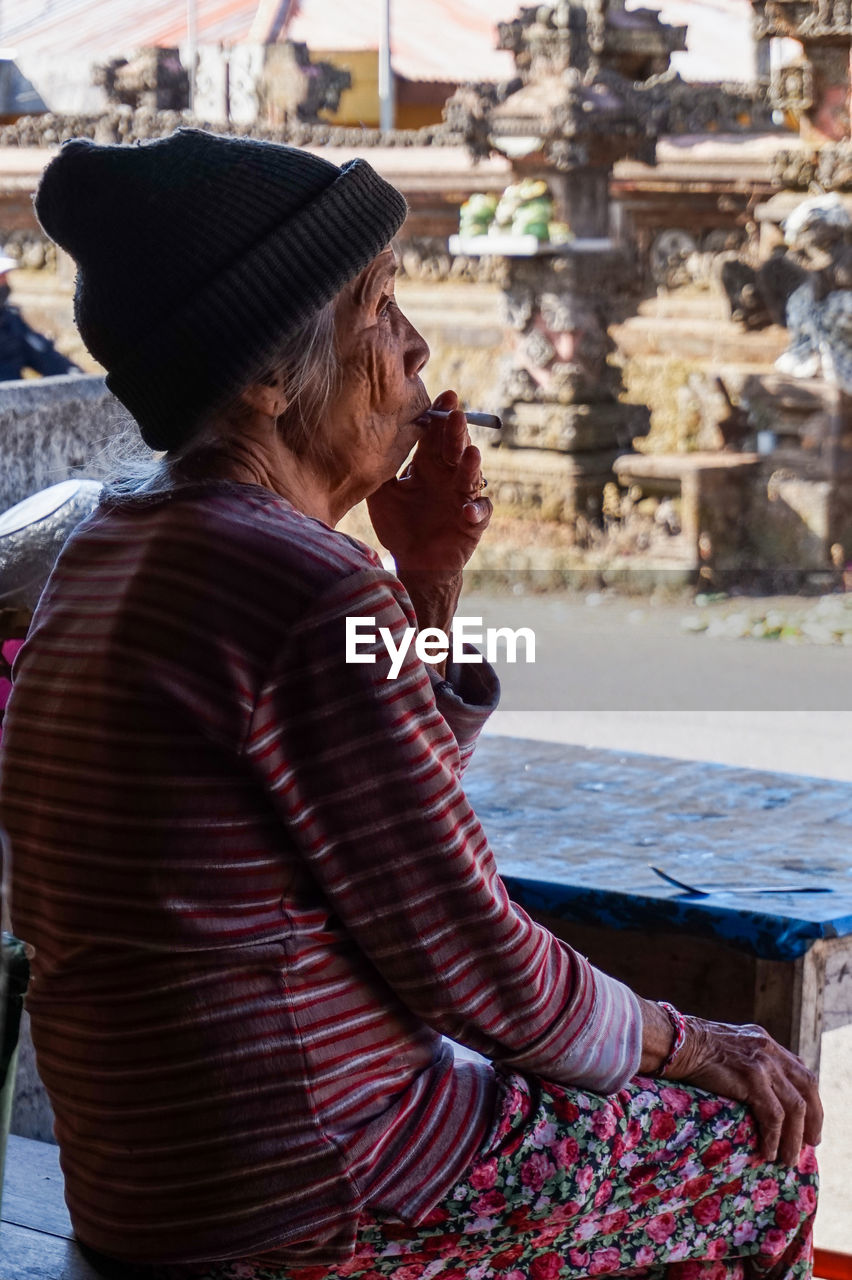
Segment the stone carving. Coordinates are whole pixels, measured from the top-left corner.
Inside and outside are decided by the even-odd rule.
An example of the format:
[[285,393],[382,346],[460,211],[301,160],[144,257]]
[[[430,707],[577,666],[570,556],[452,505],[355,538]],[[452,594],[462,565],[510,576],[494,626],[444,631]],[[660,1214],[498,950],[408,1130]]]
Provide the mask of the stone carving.
[[744,227],[714,228],[703,234],[694,234],[678,227],[671,227],[657,233],[653,238],[647,255],[648,273],[658,292],[693,285],[705,290],[714,290],[727,263],[748,251],[748,233]]
[[669,70],[637,86],[637,107],[648,115],[657,134],[740,133],[773,128],[772,109],[760,87],[730,83],[697,83],[684,81],[677,72]]
[[775,183],[782,188],[808,190],[815,186],[825,191],[852,191],[852,142],[840,142],[823,146],[817,150],[808,152],[804,151],[780,150],[773,159],[772,177]]
[[643,406],[628,406],[633,412],[625,414],[622,405],[614,403],[606,407],[583,404],[537,406],[526,402],[514,405],[511,416],[503,423],[502,442],[522,447],[527,446],[575,455],[594,452],[595,464],[599,465],[602,451],[628,449],[633,437],[643,433]]
[[539,387],[529,370],[517,364],[513,359],[504,357],[500,363],[500,382],[502,397],[506,402],[514,404],[518,402],[533,403],[539,398]]
[[672,50],[685,48],[685,28],[666,26],[652,10],[626,11],[618,5],[618,20],[609,22],[609,0],[589,0],[585,5],[561,0],[556,4],[522,9],[519,18],[498,25],[498,46],[514,53],[519,79],[496,89],[467,85],[449,100],[444,114],[449,125],[462,135],[474,155],[481,156],[499,147],[494,139],[540,139],[539,160],[549,169],[566,174],[590,166],[609,168],[617,159],[627,155],[653,162],[656,127],[653,113],[645,109],[642,91],[635,83],[666,69]]
[[462,139],[474,159],[486,158],[491,154],[492,148],[489,135],[490,129],[490,113],[496,105],[522,86],[519,78],[501,87],[490,84],[465,85],[460,87],[446,102],[443,113],[444,123],[449,134]]
[[802,40],[822,40],[836,36],[849,38],[852,31],[852,0],[752,0],[755,17],[754,29],[756,38],[787,37]]
[[821,376],[840,388],[846,396],[852,396],[852,217],[838,197],[829,195],[805,200],[786,221],[785,239],[804,270],[804,278],[787,301],[786,320],[790,335],[790,347],[776,362],[776,368],[797,377]]
[[759,329],[771,324],[787,325],[791,332],[791,347],[780,359],[777,368],[798,377],[819,376],[827,358],[841,385],[852,390],[852,218],[837,195],[829,194],[803,201],[785,222],[785,243],[774,248],[769,258],[757,267],[736,258],[722,265],[721,282],[729,300],[732,318],[750,329]]
[[807,190],[817,179],[819,160],[819,154],[780,149],[772,159],[772,180],[778,187]]
[[802,45],[802,54],[796,63],[777,69],[769,88],[770,105],[797,113],[812,134],[836,141],[850,138],[850,56],[852,52],[852,0],[752,0],[755,36],[759,40],[774,38],[793,38]]
[[733,257],[722,263],[719,277],[722,287],[728,298],[732,320],[742,324],[747,330],[758,330],[773,324],[785,325],[788,298],[803,281],[806,272],[787,252],[785,246],[777,246],[765,262],[756,267],[738,257]]
[[[468,85],[449,101],[446,118],[476,156],[498,151],[510,158],[516,181],[544,179],[554,200],[556,220],[567,224],[575,238],[559,245],[543,244],[533,256],[505,251],[504,311],[512,355],[504,365],[500,398],[505,422],[500,445],[512,448],[512,465],[523,477],[494,491],[497,501],[546,510],[556,519],[586,519],[599,511],[614,456],[649,428],[647,409],[620,403],[620,372],[606,360],[613,347],[607,325],[625,292],[630,270],[626,255],[609,240],[609,177],[615,160],[628,157],[654,162],[657,122],[663,110],[664,89],[648,96],[636,81],[665,72],[671,51],[684,47],[685,29],[666,27],[652,10],[628,11],[609,0],[561,1],[523,10],[516,19],[499,25],[499,45],[513,52],[519,79],[495,91]],[[487,235],[461,243],[469,252],[490,253]],[[496,473],[499,461],[488,457],[485,470]],[[543,470],[550,478],[542,489]]]
[[[557,361],[552,363],[549,369],[550,376],[548,389],[550,398],[558,404],[592,403],[600,389],[600,381],[590,369],[587,361],[585,365],[575,361]],[[607,366],[605,372],[611,382],[616,375],[616,371]]]
[[519,345],[519,350],[532,368],[546,369],[556,355],[556,349],[549,340],[547,334],[538,328],[530,328]]
[[513,368],[502,388],[504,404],[516,398],[537,403],[612,402],[620,390],[619,372],[605,360],[614,346],[606,329],[606,294],[601,292],[603,281],[617,282],[620,259],[613,251],[602,255],[615,271],[609,272],[598,260],[601,254],[568,254],[563,258],[542,257],[511,259],[509,283],[505,286],[503,308],[510,321],[515,364],[526,375],[518,389]]
[[846,142],[823,147],[819,153],[817,177],[820,186],[826,191],[852,191],[852,143]]
[[566,292],[557,292],[544,291],[539,298],[539,309],[544,325],[551,331],[570,331],[579,329],[591,323],[598,325],[587,309],[582,308],[574,294]]
[[306,44],[289,42],[267,46],[263,70],[257,82],[258,118],[270,125],[280,125],[293,118],[306,123],[320,123],[320,112],[324,110],[334,111],[338,109],[342,93],[351,87],[352,79],[350,72],[323,61],[313,62]]
[[[466,146],[481,157],[493,150],[489,138],[488,111],[520,88],[522,81],[516,78],[501,85],[464,86],[446,103],[444,122],[415,130],[382,130],[312,123],[296,118],[273,124],[261,118],[249,124],[215,122],[179,109],[160,109],[114,102],[98,115],[44,113],[38,116],[23,116],[13,123],[0,126],[0,146],[51,147],[68,137],[100,137],[106,141],[133,142],[164,136],[182,125],[208,128],[238,136],[249,136],[307,147],[340,146],[367,148],[374,146]],[[687,84],[671,72],[635,87],[630,106],[646,120],[645,133],[660,133],[699,133],[709,128],[719,132],[736,132],[751,128],[771,128],[771,108],[757,91],[740,86]],[[588,160],[588,147],[579,140],[557,139],[550,145],[562,171]]]
[[23,116],[11,124],[0,126],[0,146],[52,147],[69,137],[94,137],[101,133],[106,140],[117,142],[143,141],[165,136],[181,126],[201,127],[235,136],[247,136],[304,147],[345,146],[353,149],[377,146],[460,146],[465,139],[446,124],[432,125],[416,130],[388,130],[308,123],[293,119],[275,126],[261,121],[239,124],[232,121],[226,126],[180,110],[163,110],[114,104],[96,115],[48,113],[36,116]]
[[23,267],[32,270],[38,270],[44,268],[55,270],[57,262],[57,253],[55,244],[44,236],[40,229],[18,228],[4,234],[0,232],[0,253],[13,258]]
[[[582,73],[608,67],[630,81],[640,81],[667,69],[671,53],[685,49],[686,28],[661,24],[658,14],[650,10],[627,11],[619,4],[608,5],[607,0],[589,0],[583,5],[562,0],[555,4],[522,9],[518,18],[498,25],[499,47],[513,52],[519,73],[525,78],[540,80],[553,72],[572,66]],[[618,21],[608,22],[609,8],[618,11]]]
[[416,229],[416,213],[400,232],[399,242],[402,274],[409,279],[435,283],[442,280],[471,281],[482,283],[502,283],[505,276],[505,265],[502,259],[461,255],[453,256],[448,252],[446,239],[442,237],[419,235]]
[[532,288],[516,285],[512,288],[504,291],[501,297],[501,318],[506,325],[513,330],[524,331],[532,320],[535,303],[535,296]]
[[773,108],[784,111],[789,110],[805,112],[814,106],[813,66],[805,60],[780,68],[770,85],[769,100]]
[[103,88],[110,103],[151,110],[184,110],[189,104],[189,78],[187,70],[182,66],[178,50],[174,48],[146,47],[141,49],[130,59],[116,58],[93,68],[92,77],[93,83]]
[[[342,92],[351,86],[351,74],[326,62],[313,62],[305,44],[287,42],[267,45],[237,45],[225,55],[214,49],[215,59],[200,59],[198,90],[210,89],[205,78],[219,76],[222,80],[222,116],[249,126],[256,137],[256,121],[269,127],[281,127],[289,120],[319,124],[321,110],[337,110]],[[110,103],[151,110],[183,111],[189,104],[188,73],[181,65],[177,49],[147,48],[128,60],[120,57],[93,69],[94,83],[103,86]]]

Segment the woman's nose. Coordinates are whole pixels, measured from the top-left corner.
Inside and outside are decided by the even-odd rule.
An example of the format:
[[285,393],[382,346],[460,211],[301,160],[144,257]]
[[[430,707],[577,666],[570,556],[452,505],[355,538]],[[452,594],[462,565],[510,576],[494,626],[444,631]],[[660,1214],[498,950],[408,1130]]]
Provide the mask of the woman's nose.
[[406,318],[406,323],[409,331],[406,339],[405,360],[405,371],[407,377],[416,377],[430,359],[430,349],[426,341],[416,328]]

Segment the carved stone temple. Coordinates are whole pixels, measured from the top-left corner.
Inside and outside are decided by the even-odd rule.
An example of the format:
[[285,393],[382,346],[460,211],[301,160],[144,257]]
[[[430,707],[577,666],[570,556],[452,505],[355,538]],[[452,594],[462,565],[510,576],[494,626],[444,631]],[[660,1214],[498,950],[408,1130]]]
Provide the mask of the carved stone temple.
[[653,163],[656,143],[654,115],[638,81],[666,70],[671,52],[685,46],[685,28],[665,26],[651,10],[628,12],[616,0],[561,1],[555,5],[524,9],[517,19],[500,25],[499,46],[513,52],[519,79],[494,91],[462,89],[448,105],[447,120],[461,130],[474,154],[500,153],[511,159],[515,180],[544,179],[554,199],[556,219],[568,224],[574,238],[564,243],[530,243],[531,237],[483,236],[455,239],[451,248],[466,255],[497,254],[505,259],[503,316],[511,337],[496,401],[505,422],[497,449],[478,439],[486,452],[483,463],[497,507],[526,509],[566,522],[599,515],[604,487],[613,477],[613,461],[650,428],[647,408],[620,402],[621,372],[607,360],[614,346],[607,328],[624,311],[626,294],[636,271],[627,249],[612,238],[609,183],[614,162],[627,157]]
[[817,140],[837,142],[849,139],[852,120],[852,101],[850,97],[850,59],[852,55],[852,0],[751,0],[754,13],[754,30],[757,41],[788,37],[800,41],[804,55],[792,64],[779,68],[773,75],[770,87],[770,101],[777,109],[794,111],[801,121],[802,132]]

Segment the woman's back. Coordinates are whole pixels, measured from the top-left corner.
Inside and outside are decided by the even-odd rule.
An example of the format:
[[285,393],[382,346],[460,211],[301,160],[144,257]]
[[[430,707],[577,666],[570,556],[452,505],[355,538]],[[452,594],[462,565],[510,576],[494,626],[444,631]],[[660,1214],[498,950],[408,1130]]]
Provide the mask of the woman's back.
[[[275,808],[250,743],[258,702],[274,669],[280,695],[291,631],[341,581],[386,576],[373,555],[259,488],[212,485],[173,498],[102,509],[70,540],[39,608],[11,702],[0,803],[14,845],[16,928],[37,947],[29,1005],[40,1069],[54,1105],[74,1226],[89,1243],[117,1256],[184,1259],[254,1251],[309,1232],[317,1240],[352,1231],[351,1208],[388,1169],[383,1152],[394,1152],[394,1185],[406,1186],[412,1163],[399,1158],[425,1109],[432,1112],[438,1149],[455,1165],[457,1137],[450,1119],[480,1108],[492,1085],[484,1068],[453,1068],[452,1055],[384,982],[334,914]],[[299,669],[291,676],[301,691],[296,717],[320,713]],[[482,1126],[476,1123],[461,1155],[474,1151]]]

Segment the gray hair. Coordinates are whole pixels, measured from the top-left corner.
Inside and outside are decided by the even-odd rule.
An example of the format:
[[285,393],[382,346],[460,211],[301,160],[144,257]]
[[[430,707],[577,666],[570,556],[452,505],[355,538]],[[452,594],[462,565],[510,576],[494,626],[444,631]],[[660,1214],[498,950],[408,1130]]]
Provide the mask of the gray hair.
[[[329,441],[325,421],[327,409],[339,386],[341,369],[335,331],[335,312],[336,300],[332,300],[288,337],[285,348],[263,359],[245,384],[264,383],[280,385],[286,405],[275,424],[283,440],[296,456],[322,465],[329,452]],[[175,473],[192,461],[220,450],[250,412],[241,392],[202,424],[180,448],[153,457],[142,449],[137,437],[129,448],[126,431],[111,452],[115,478],[107,482],[105,489],[110,495],[121,496],[167,492],[175,487]]]
[[286,348],[271,361],[254,381],[280,384],[286,406],[276,422],[285,443],[297,457],[321,463],[328,454],[328,439],[323,425],[328,407],[339,387],[341,370],[335,328],[335,299],[301,326],[288,340]]

